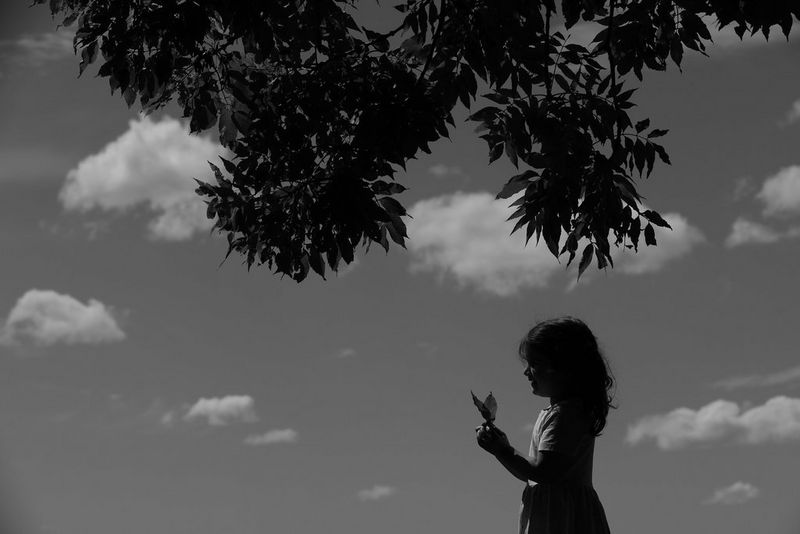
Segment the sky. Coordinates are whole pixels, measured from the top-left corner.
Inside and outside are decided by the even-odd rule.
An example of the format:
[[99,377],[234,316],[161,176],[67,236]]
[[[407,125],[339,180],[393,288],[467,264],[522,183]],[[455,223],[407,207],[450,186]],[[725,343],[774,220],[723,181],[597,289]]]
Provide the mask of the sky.
[[[631,115],[671,131],[663,139],[672,161],[638,184],[649,206],[666,215],[674,230],[658,232],[659,247],[641,248],[638,256],[618,251],[614,270],[588,272],[580,281],[542,247],[510,235],[507,204],[492,199],[515,170],[505,158],[489,166],[487,150],[459,106],[455,130],[396,177],[410,189],[398,197],[410,211],[408,248],[359,250],[356,262],[324,280],[313,275],[301,284],[256,267],[249,272],[233,257],[223,264],[225,240],[211,234],[191,177],[204,177],[220,149],[214,135],[191,136],[175,106],[143,119],[89,69],[80,80],[68,30],[57,30],[46,8],[14,0],[0,18],[0,173],[0,514],[4,534],[194,534],[288,532],[304,533],[515,532],[523,485],[476,444],[474,428],[481,420],[469,394],[495,394],[499,404],[497,423],[518,450],[527,451],[533,422],[549,400],[532,395],[515,352],[519,340],[536,321],[564,314],[582,317],[597,335],[617,382],[614,409],[595,447],[594,484],[615,534],[701,532],[797,534],[800,530],[795,488],[800,465],[800,361],[797,350],[797,268],[800,257],[800,46],[796,40],[754,38],[743,45],[720,32],[708,58],[687,54],[682,72],[648,73]],[[387,13],[370,4],[357,16],[380,27]]]

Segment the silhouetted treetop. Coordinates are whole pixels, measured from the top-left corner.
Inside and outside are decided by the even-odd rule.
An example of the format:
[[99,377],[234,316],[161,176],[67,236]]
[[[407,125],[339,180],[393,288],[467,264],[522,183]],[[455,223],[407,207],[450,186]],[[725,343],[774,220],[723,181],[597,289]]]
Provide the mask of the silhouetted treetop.
[[[635,90],[631,77],[642,81],[645,69],[665,70],[669,61],[680,67],[686,48],[703,54],[712,35],[709,26],[733,26],[739,37],[759,32],[768,38],[774,25],[787,37],[800,10],[797,0],[563,0],[559,5],[553,0],[408,0],[390,8],[401,14],[402,22],[390,32],[380,33],[355,23],[357,0],[49,0],[51,12],[66,26],[76,25],[75,46],[81,57],[79,73],[101,56],[99,72],[131,107],[136,101],[149,113],[176,99],[194,133],[217,127],[220,141],[234,156],[212,165],[217,182],[198,184],[217,229],[227,234],[229,250],[241,253],[247,265],[264,264],[301,282],[311,269],[324,277],[326,264],[336,270],[342,259],[349,264],[358,245],[376,242],[388,251],[389,239],[405,247],[405,209],[394,197],[406,188],[394,180],[396,171],[455,126],[452,113],[458,102],[466,106],[488,146],[490,163],[505,155],[520,172],[499,188],[498,199],[524,192],[513,204],[514,229],[543,240],[554,256],[568,255],[570,264],[579,254],[579,276],[594,259],[600,269],[612,263],[610,244],[637,249],[642,238],[647,245],[656,245],[654,226],[669,226],[656,211],[643,209],[634,181],[651,174],[657,159],[669,164],[668,154],[658,141],[667,131],[652,126],[647,118],[634,122],[629,116]],[[568,41],[564,34],[582,20],[596,22],[598,31],[590,47]],[[487,92],[478,96],[479,80]]]

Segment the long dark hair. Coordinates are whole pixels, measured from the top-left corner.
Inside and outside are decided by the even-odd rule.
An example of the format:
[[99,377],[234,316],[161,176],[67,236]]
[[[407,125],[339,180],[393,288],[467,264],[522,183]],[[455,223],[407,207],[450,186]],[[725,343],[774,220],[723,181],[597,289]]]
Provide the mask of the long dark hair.
[[570,378],[570,393],[582,399],[592,419],[594,436],[599,436],[605,426],[609,408],[617,408],[612,403],[611,389],[615,383],[607,361],[600,350],[595,336],[586,324],[577,318],[566,316],[540,322],[530,329],[519,345],[519,356],[522,361],[527,363],[534,352],[541,357],[555,369],[565,372]]

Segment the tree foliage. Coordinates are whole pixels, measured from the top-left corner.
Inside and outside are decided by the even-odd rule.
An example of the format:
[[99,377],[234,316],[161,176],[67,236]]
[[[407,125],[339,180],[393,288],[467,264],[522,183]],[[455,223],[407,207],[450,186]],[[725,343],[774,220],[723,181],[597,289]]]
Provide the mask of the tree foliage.
[[[774,25],[787,37],[800,8],[796,0],[561,0],[407,0],[395,6],[403,21],[392,31],[380,33],[358,25],[352,16],[357,0],[49,0],[51,12],[66,26],[77,23],[74,45],[81,57],[79,73],[101,56],[99,72],[131,107],[136,101],[149,113],[176,99],[194,133],[217,127],[220,141],[234,156],[211,165],[217,182],[197,184],[217,229],[228,236],[229,250],[241,253],[247,265],[263,264],[300,282],[312,269],[324,278],[326,264],[336,271],[342,259],[349,264],[359,243],[406,246],[405,208],[394,197],[406,189],[394,179],[396,171],[455,126],[451,111],[461,101],[488,146],[490,163],[505,155],[519,171],[500,188],[498,199],[524,192],[513,204],[513,229],[543,240],[554,256],[567,255],[569,265],[579,253],[579,276],[594,260],[600,269],[612,264],[611,244],[637,249],[643,236],[646,245],[656,245],[654,226],[670,226],[656,211],[644,209],[634,181],[651,174],[657,162],[671,163],[659,138],[667,132],[652,126],[647,118],[634,122],[629,115],[637,85],[647,70],[666,70],[669,61],[680,67],[686,49],[704,54],[712,35],[708,25],[733,26],[739,37],[759,32],[768,38]],[[589,48],[569,41],[565,32],[581,21],[594,21],[600,29]],[[488,92],[478,95],[479,79]]]

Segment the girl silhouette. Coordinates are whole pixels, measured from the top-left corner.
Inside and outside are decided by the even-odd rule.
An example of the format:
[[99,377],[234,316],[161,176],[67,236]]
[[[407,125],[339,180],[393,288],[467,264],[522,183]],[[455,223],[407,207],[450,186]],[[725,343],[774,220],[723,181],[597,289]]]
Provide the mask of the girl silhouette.
[[476,428],[478,444],[494,456],[512,475],[526,483],[520,509],[519,534],[610,534],[609,528],[603,507],[592,485],[592,468],[595,437],[601,435],[611,403],[610,389],[614,383],[606,362],[590,329],[581,320],[571,317],[563,317],[537,323],[519,343],[519,357],[526,365],[524,374],[531,383],[533,395],[550,398],[550,406],[540,411],[534,426],[528,455],[520,453],[511,446],[505,434],[496,427],[483,424]]

